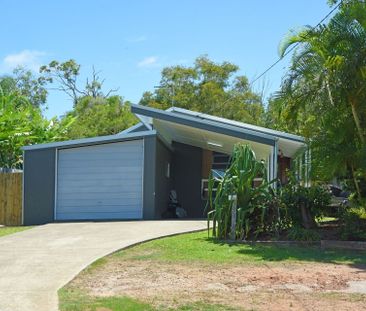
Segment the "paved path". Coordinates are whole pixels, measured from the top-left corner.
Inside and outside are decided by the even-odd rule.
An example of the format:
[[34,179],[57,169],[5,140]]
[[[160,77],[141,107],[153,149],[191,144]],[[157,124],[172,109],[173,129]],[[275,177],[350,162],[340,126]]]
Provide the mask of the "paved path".
[[39,226],[29,230],[0,238],[0,311],[54,311],[58,310],[57,290],[68,282],[84,268],[97,259],[121,248],[146,240],[168,235],[202,229],[207,225],[205,221],[128,221],[119,222],[57,223]]

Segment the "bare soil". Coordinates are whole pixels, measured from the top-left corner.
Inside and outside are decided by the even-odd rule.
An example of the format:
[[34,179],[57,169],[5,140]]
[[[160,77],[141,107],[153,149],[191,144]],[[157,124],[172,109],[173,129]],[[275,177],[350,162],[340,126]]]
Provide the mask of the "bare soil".
[[[123,260],[111,257],[105,265],[79,275],[69,286],[85,289],[91,296],[129,296],[156,306],[175,307],[186,303],[199,302],[222,304],[240,310],[269,310],[273,311],[296,310],[366,310],[366,267],[356,267],[344,265],[317,263],[282,263],[233,265],[174,263],[140,260]],[[357,285],[350,288],[350,284]]]

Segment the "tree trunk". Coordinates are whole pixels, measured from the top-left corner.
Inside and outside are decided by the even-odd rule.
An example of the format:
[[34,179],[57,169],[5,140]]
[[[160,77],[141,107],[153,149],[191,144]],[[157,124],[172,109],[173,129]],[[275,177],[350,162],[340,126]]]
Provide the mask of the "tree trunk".
[[357,179],[354,168],[353,164],[351,167],[352,175],[356,190],[358,198],[360,199],[361,197],[361,193],[359,185]]
[[356,107],[356,102],[352,99],[350,99],[351,109],[352,109],[352,113],[355,123],[360,139],[363,146],[364,146],[366,142],[364,134],[362,128],[359,116],[358,115]]
[[330,87],[328,78],[326,78],[326,86],[328,94],[329,99],[331,104],[333,107],[335,106],[333,97]]
[[311,214],[309,209],[306,203],[302,202],[300,205],[302,220],[302,224],[305,229],[309,229],[317,227],[314,219]]

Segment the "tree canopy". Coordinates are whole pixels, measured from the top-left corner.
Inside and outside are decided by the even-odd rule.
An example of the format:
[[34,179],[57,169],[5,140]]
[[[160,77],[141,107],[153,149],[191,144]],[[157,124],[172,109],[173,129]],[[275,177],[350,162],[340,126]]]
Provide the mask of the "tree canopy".
[[360,9],[365,13],[366,9],[364,2],[358,1],[349,1],[327,23],[316,28],[307,27],[299,32],[292,32],[280,43],[280,54],[284,55],[288,48],[297,44],[290,68],[283,81],[281,89],[269,103],[267,120],[270,124],[277,121],[277,126],[290,131],[294,131],[306,137],[310,140],[313,158],[313,169],[314,177],[328,180],[335,176],[342,177],[350,177],[359,196],[361,195],[360,180],[366,177],[366,165],[364,157],[366,142],[366,88],[366,31],[363,17],[365,14],[360,14]]
[[162,71],[160,85],[154,92],[145,92],[139,104],[164,109],[174,106],[210,114],[236,120],[256,124],[262,124],[263,120],[264,108],[260,95],[254,92],[251,88],[248,80],[245,76],[235,75],[238,71],[239,67],[229,62],[216,63],[205,56],[201,56],[196,59],[194,65],[189,67],[179,66],[166,67]]
[[5,94],[0,91],[0,167],[5,168],[22,168],[22,154],[21,147],[32,144],[56,141],[65,139],[67,130],[70,125],[74,120],[71,116],[60,121],[55,118],[48,120],[43,117],[41,111],[38,107],[34,107],[27,97],[21,96],[17,92]]
[[18,67],[13,70],[12,75],[5,75],[0,77],[0,86],[2,94],[13,94],[15,93],[25,98],[35,107],[40,107],[46,103],[48,92],[46,88],[46,81],[45,77],[41,76],[36,77],[31,71],[26,69],[22,67]]
[[73,100],[74,106],[78,103],[79,99],[86,97],[99,98],[107,98],[113,93],[117,91],[117,89],[108,90],[105,94],[103,91],[103,86],[104,80],[101,79],[98,73],[93,66],[91,78],[90,76],[86,80],[85,86],[80,85],[79,79],[81,66],[74,59],[70,59],[64,62],[60,62],[56,60],[51,61],[48,65],[44,65],[40,67],[40,72],[42,75],[43,79],[52,85],[55,90],[61,91],[68,95]]
[[68,128],[67,134],[68,138],[73,139],[84,137],[91,137],[116,134],[138,122],[136,117],[131,113],[129,102],[124,102],[120,96],[112,96],[107,98],[101,97],[95,97],[85,96],[79,100],[74,109],[66,114],[65,118],[73,117],[77,120]]

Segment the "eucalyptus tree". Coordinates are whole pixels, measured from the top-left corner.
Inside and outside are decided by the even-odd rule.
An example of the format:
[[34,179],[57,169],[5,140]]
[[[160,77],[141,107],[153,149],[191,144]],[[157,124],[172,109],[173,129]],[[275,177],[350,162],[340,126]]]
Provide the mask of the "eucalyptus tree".
[[12,74],[6,75],[0,77],[0,86],[4,94],[12,94],[16,93],[27,98],[30,103],[35,107],[39,107],[43,106],[46,102],[48,94],[46,87],[47,80],[41,75],[35,75],[33,72],[22,67],[18,67],[13,70]]
[[74,59],[70,59],[64,62],[60,62],[56,60],[51,61],[48,65],[44,65],[40,67],[40,73],[45,80],[51,85],[51,89],[60,91],[68,95],[72,100],[75,107],[80,99],[86,97],[99,98],[107,98],[113,93],[117,91],[117,89],[111,89],[106,92],[103,91],[103,86],[104,80],[99,76],[100,72],[96,71],[94,67],[93,67],[91,76],[87,78],[85,84],[80,83],[80,73],[81,65],[77,63]]
[[128,101],[124,101],[120,96],[111,96],[107,98],[85,96],[87,97],[80,98],[72,111],[68,112],[64,118],[74,117],[76,121],[69,126],[66,136],[70,139],[74,139],[84,137],[90,137],[115,134],[133,125],[138,122],[137,118],[130,112],[130,104]]
[[193,66],[177,66],[167,67],[162,70],[160,85],[154,92],[145,92],[140,100],[140,104],[163,109],[175,106],[196,111],[246,122],[257,124],[262,124],[264,111],[261,96],[251,89],[248,79],[244,76],[236,75],[239,70],[239,67],[229,62],[217,63],[211,60],[206,56],[201,56],[196,59]]

